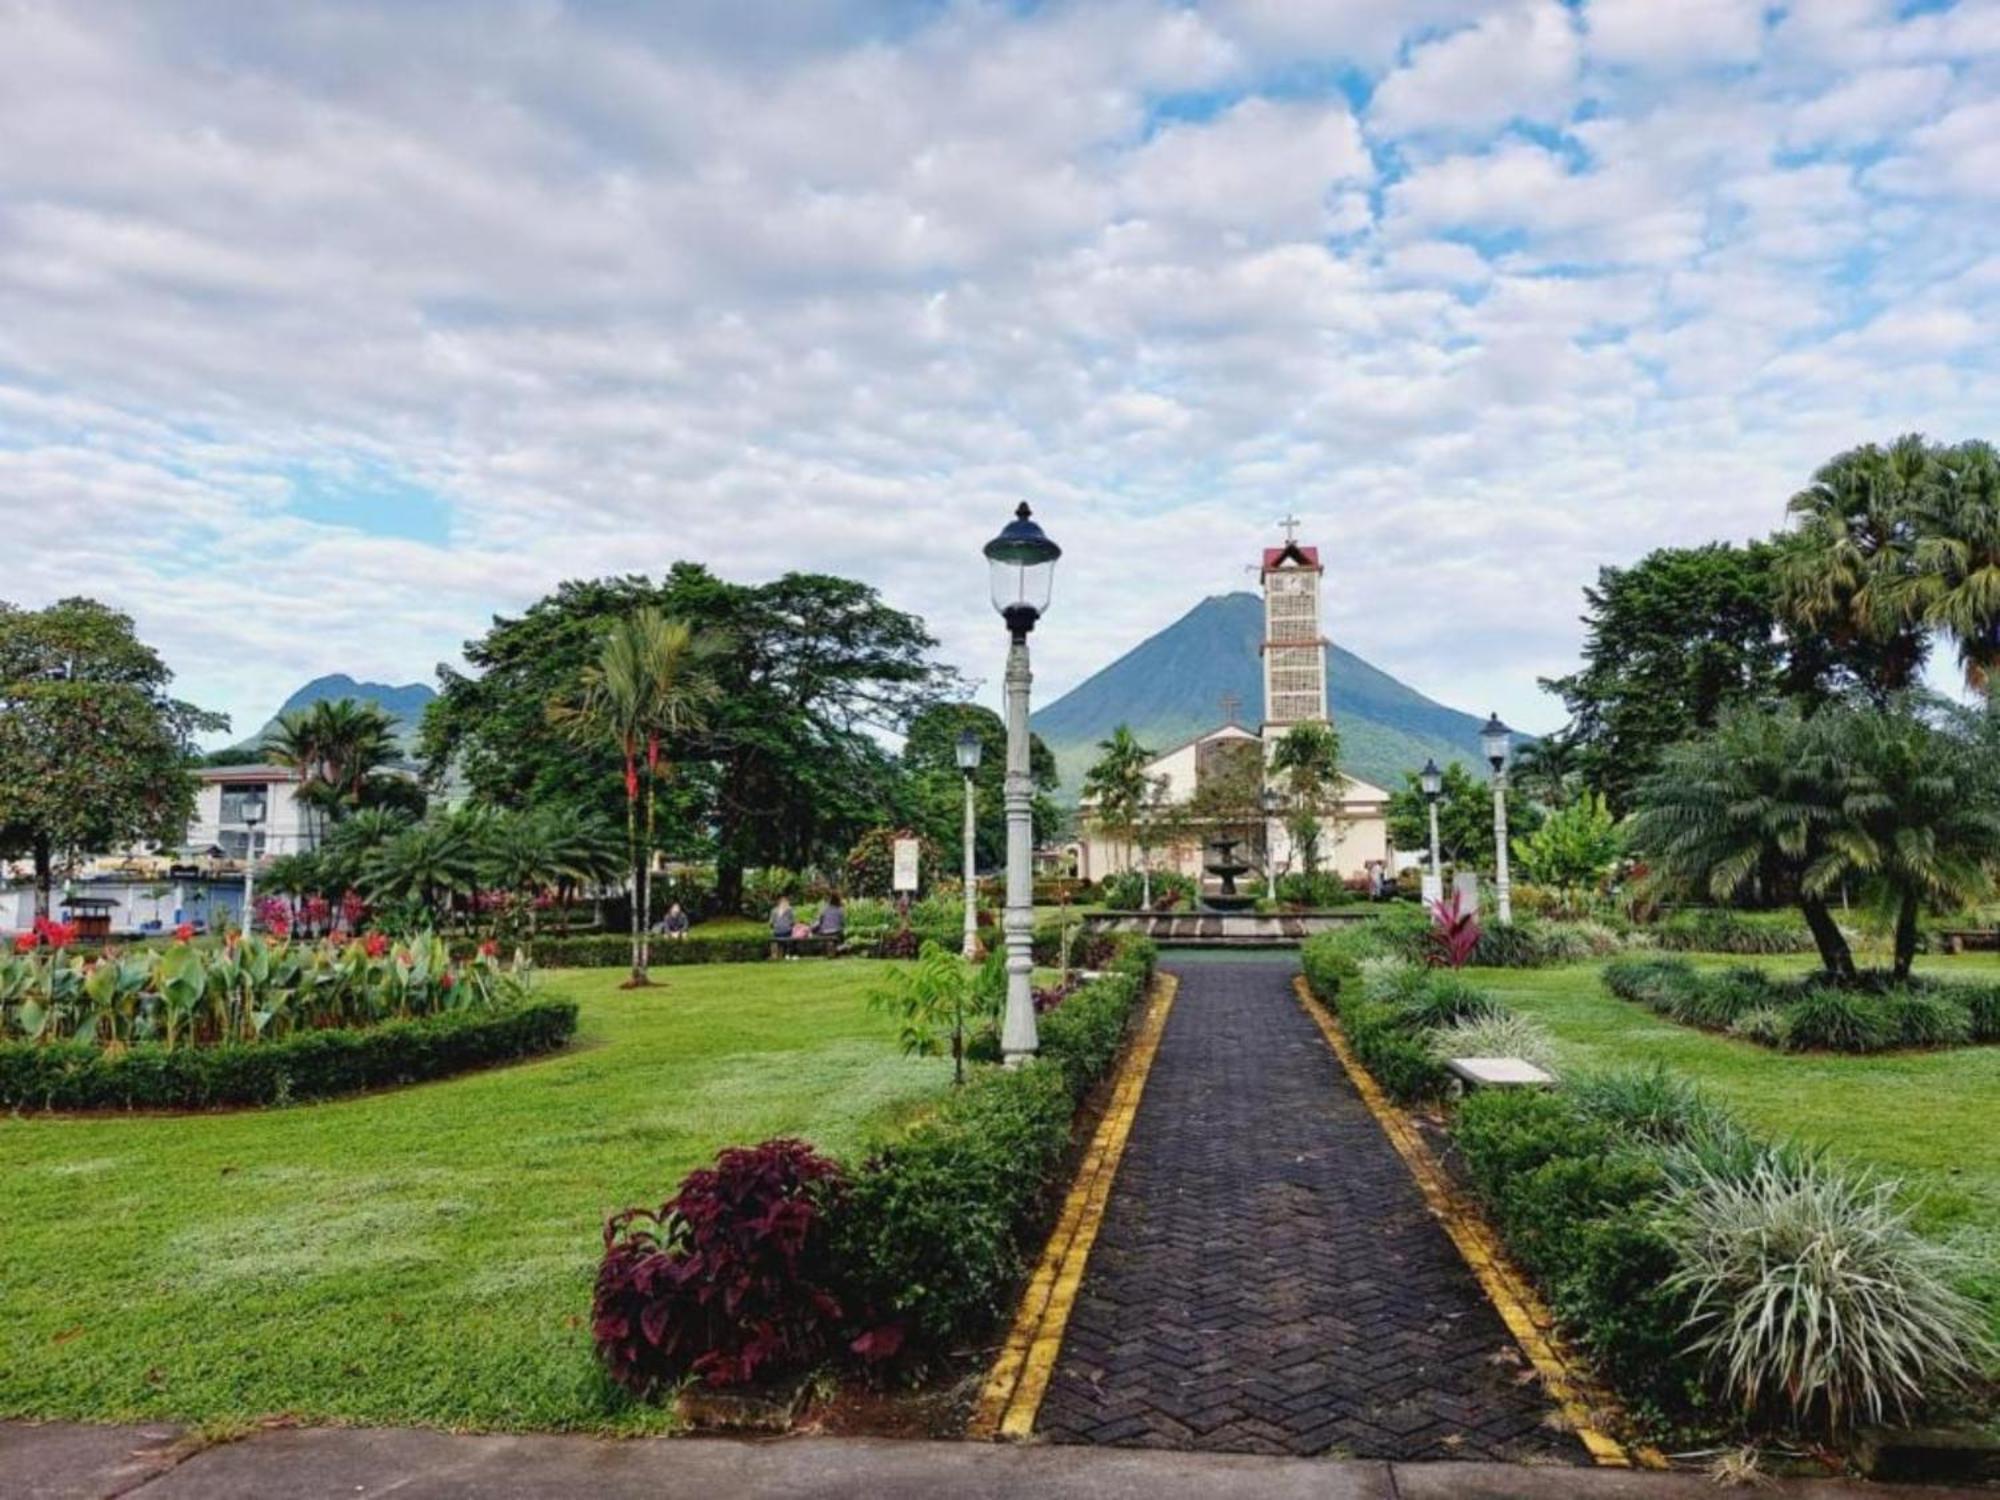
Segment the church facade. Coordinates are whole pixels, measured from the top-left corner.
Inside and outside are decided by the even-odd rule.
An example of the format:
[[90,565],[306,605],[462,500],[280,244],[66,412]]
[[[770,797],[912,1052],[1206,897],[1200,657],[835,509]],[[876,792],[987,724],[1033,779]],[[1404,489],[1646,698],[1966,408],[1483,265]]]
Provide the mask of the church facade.
[[[1206,777],[1242,773],[1242,757],[1254,755],[1265,767],[1285,735],[1299,723],[1332,723],[1327,700],[1327,640],[1321,618],[1323,570],[1317,549],[1295,541],[1296,521],[1286,523],[1287,540],[1263,551],[1259,574],[1264,607],[1264,632],[1260,647],[1264,710],[1261,724],[1254,730],[1239,723],[1227,704],[1222,723],[1156,756],[1145,769],[1159,805],[1184,808],[1194,800]],[[1204,881],[1204,865],[1215,861],[1210,839],[1238,837],[1237,856],[1256,867],[1249,880],[1260,885],[1268,869],[1280,875],[1304,870],[1302,852],[1294,847],[1281,813],[1230,820],[1228,826],[1205,827],[1184,817],[1175,843],[1145,851],[1100,827],[1087,801],[1081,806],[1075,857],[1079,877],[1096,880],[1137,868],[1145,860],[1154,871],[1171,870]],[[1388,791],[1346,775],[1333,812],[1320,821],[1319,868],[1350,878],[1365,875],[1371,865],[1393,865],[1387,830]]]

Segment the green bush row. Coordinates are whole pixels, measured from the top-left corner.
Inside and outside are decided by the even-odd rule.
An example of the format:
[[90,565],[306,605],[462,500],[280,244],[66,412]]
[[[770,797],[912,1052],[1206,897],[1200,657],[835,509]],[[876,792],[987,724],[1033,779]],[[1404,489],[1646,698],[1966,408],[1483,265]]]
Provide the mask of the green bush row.
[[1796,912],[1744,912],[1721,908],[1676,911],[1649,929],[1657,947],[1672,951],[1696,951],[1754,956],[1816,952],[1814,939]]
[[904,1348],[921,1360],[983,1331],[999,1316],[1023,1271],[1068,1144],[1076,1106],[1116,1057],[1129,1017],[1151,978],[1156,955],[1150,942],[1125,937],[1108,965],[1109,973],[1040,1018],[1040,1056],[1018,1069],[982,1068],[933,1115],[867,1162],[854,1176],[833,1224],[838,1257],[866,1301],[900,1323]]
[[1614,996],[1640,1004],[1683,1025],[1724,1032],[1786,1050],[1820,1050],[1861,1053],[1899,1048],[1952,1046],[2000,1041],[2000,984],[1922,980],[1838,987],[1815,975],[1785,980],[1748,966],[1704,971],[1679,958],[1627,959],[1606,965],[1603,982]]
[[542,1000],[499,1011],[459,1012],[356,1029],[303,1030],[272,1041],[174,1049],[147,1042],[112,1051],[87,1042],[0,1043],[0,1107],[23,1109],[177,1109],[282,1104],[443,1077],[482,1065],[555,1050],[574,1034],[579,1010],[572,1001]]

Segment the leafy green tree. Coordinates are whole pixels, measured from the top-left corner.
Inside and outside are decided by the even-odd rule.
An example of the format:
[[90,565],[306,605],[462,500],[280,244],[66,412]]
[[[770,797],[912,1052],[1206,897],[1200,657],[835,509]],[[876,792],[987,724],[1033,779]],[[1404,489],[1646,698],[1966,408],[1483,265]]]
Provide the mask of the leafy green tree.
[[[629,987],[648,985],[650,908],[649,878],[657,824],[657,786],[667,766],[666,750],[705,725],[706,710],[721,696],[714,669],[728,648],[727,638],[667,617],[649,606],[613,624],[601,644],[597,660],[582,671],[577,696],[550,705],[550,718],[566,727],[580,745],[609,740],[621,756],[633,898],[631,905],[632,965]],[[639,819],[644,802],[644,837]]]
[[281,717],[262,742],[261,750],[269,761],[295,770],[300,778],[296,795],[325,818],[336,821],[363,804],[380,769],[393,760],[399,751],[393,720],[378,704],[348,698],[320,701]]
[[228,719],[169,696],[172,675],[156,652],[138,639],[130,618],[88,598],[69,598],[38,611],[25,611],[0,600],[0,852],[25,852],[33,858],[37,914],[49,913],[55,859],[147,841],[178,846],[192,817],[195,783],[189,771],[195,734],[227,729]]
[[[1454,761],[1443,767],[1442,790],[1438,809],[1440,854],[1445,863],[1469,869],[1491,870],[1494,858],[1493,804],[1491,786],[1475,777],[1462,763]],[[1417,772],[1406,773],[1403,786],[1392,791],[1387,807],[1389,839],[1396,849],[1429,852],[1428,813]],[[1532,836],[1543,819],[1539,808],[1527,798],[1512,798],[1508,805],[1510,838]]]
[[981,1022],[995,1024],[1004,1006],[1006,979],[1004,950],[996,949],[981,966],[974,966],[936,943],[926,941],[915,962],[890,969],[888,982],[870,995],[871,1007],[891,1014],[899,1021],[902,1050],[913,1056],[934,1056],[947,1049],[953,1061],[954,1084],[962,1086],[968,1029]]
[[1561,893],[1569,910],[1582,911],[1591,895],[1602,888],[1622,852],[1618,825],[1601,795],[1586,792],[1568,805],[1555,811],[1534,832],[1513,841],[1513,854],[1524,878],[1535,884],[1550,887]]
[[[914,821],[942,851],[950,869],[963,868],[963,775],[957,768],[955,745],[961,730],[970,729],[981,742],[981,760],[974,774],[975,860],[979,868],[991,868],[1005,862],[1005,726],[999,715],[981,705],[940,702],[919,711],[911,721],[900,762],[909,780],[908,794]],[[1035,838],[1038,842],[1051,836],[1061,817],[1052,796],[1060,782],[1053,754],[1038,734],[1030,736],[1030,754]]]
[[1282,788],[1287,829],[1292,845],[1301,851],[1306,876],[1318,875],[1321,862],[1321,842],[1326,822],[1337,816],[1345,780],[1339,768],[1340,742],[1337,731],[1328,723],[1302,722],[1287,730],[1273,750],[1269,769]]
[[[1087,770],[1081,786],[1082,799],[1091,804],[1090,816],[1107,837],[1123,842],[1127,850],[1127,864],[1131,864],[1130,853],[1138,839],[1150,786],[1147,770],[1156,753],[1140,743],[1127,724],[1121,723],[1098,745],[1099,757]],[[1143,902],[1150,904],[1150,870],[1142,870]]]
[[1624,811],[1667,747],[1714,723],[1724,710],[1739,703],[1775,703],[1784,687],[1787,659],[1776,613],[1773,548],[1760,542],[1741,547],[1717,543],[1695,548],[1656,550],[1628,568],[1601,568],[1596,585],[1586,589],[1584,666],[1568,676],[1543,680],[1542,687],[1562,697],[1572,721],[1563,739],[1585,784],[1602,794],[1614,812]]
[[1857,973],[1851,950],[1829,907],[1849,866],[1840,848],[1852,836],[1839,802],[1843,775],[1832,740],[1789,707],[1776,711],[1745,708],[1731,711],[1708,733],[1669,748],[1640,791],[1640,801],[1626,828],[1631,849],[1648,867],[1648,881],[1655,890],[1688,892],[1724,903],[1756,891],[1795,900],[1811,930],[1827,975],[1849,981]]

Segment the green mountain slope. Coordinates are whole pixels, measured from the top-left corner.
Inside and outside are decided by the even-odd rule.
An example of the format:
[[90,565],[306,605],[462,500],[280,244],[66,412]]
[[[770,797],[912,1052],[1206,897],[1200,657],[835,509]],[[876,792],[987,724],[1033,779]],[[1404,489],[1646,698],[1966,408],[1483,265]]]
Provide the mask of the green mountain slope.
[[395,720],[395,732],[406,757],[412,755],[425,707],[436,697],[434,689],[420,682],[397,685],[358,681],[344,674],[332,674],[315,679],[293,692],[257,734],[233,747],[231,753],[240,752],[244,759],[258,759],[258,747],[282,716],[322,701],[349,698],[377,704]]
[[[1033,716],[1033,726],[1056,755],[1066,795],[1073,796],[1098,742],[1123,721],[1155,750],[1166,750],[1222,722],[1225,694],[1238,700],[1238,721],[1253,727],[1261,721],[1263,704],[1260,652],[1264,607],[1256,594],[1241,592],[1207,598],[1182,618],[1117,659]],[[1392,789],[1431,756],[1443,764],[1456,759],[1483,773],[1477,750],[1481,718],[1438,704],[1337,645],[1329,650],[1330,707],[1342,738],[1344,766],[1354,777]]]

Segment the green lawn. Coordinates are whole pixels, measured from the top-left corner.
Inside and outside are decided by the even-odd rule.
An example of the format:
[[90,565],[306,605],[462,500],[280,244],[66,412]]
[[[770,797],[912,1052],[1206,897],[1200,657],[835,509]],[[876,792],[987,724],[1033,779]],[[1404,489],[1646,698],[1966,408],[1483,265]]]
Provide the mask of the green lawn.
[[629,1203],[655,1204],[720,1146],[790,1133],[845,1154],[919,1110],[949,1079],[949,1062],[900,1057],[890,1021],[864,1006],[881,965],[842,961],[793,965],[723,965],[664,970],[661,988],[620,994],[617,970],[546,974],[539,983],[583,1003],[579,1040],[562,1056],[415,1088],[298,1109],[210,1116],[0,1119],[0,1416],[179,1419],[225,1426],[273,1412],[317,1420],[496,1428],[637,1429],[662,1425],[661,1412],[625,1406],[595,1372],[588,1341],[587,1308],[604,1215]]
[[[1596,964],[1554,970],[1478,970],[1475,978],[1518,1011],[1538,1017],[1555,1033],[1566,1061],[1589,1066],[1660,1062],[1694,1077],[1751,1123],[1771,1134],[1824,1145],[1844,1158],[1903,1180],[1924,1229],[1959,1246],[1980,1269],[1970,1287],[1993,1311],[1996,1336],[2000,1334],[2000,1046],[1862,1056],[1780,1053],[1755,1044],[1681,1026],[1604,991]],[[1994,977],[1994,955],[1927,960],[1919,967],[1930,974]],[[1760,960],[1768,968],[1801,972],[1808,959]]]

